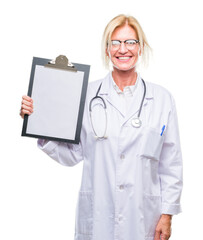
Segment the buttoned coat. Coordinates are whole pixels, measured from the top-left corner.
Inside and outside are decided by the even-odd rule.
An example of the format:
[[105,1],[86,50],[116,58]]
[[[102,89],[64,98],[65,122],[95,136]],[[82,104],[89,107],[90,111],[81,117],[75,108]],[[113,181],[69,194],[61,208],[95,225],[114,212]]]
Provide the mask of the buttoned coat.
[[[81,186],[79,193],[77,206],[76,217],[75,240],[154,240],[155,229],[161,214],[178,214],[181,210],[180,203],[180,199],[182,187],[182,161],[179,137],[178,124],[176,110],[174,100],[170,93],[162,87],[152,83],[146,82],[146,93],[141,114],[142,126],[138,128],[133,127],[131,123],[133,118],[137,116],[144,90],[142,81],[138,81],[137,90],[133,97],[129,106],[128,112],[124,113],[121,107],[121,99],[113,87],[110,73],[103,79],[89,83],[86,100],[81,133],[79,145],[60,142],[42,140],[38,140],[38,146],[52,158],[62,164],[68,166],[72,166],[83,161],[83,172]],[[107,121],[106,123],[104,110],[100,100],[95,100],[92,105],[92,119],[94,127],[98,135],[102,135],[107,123],[107,138],[100,140],[96,139],[90,122],[89,105],[90,101],[95,95],[101,82],[102,84],[99,94],[105,101],[107,108]],[[163,134],[161,134],[163,125],[166,125]]]

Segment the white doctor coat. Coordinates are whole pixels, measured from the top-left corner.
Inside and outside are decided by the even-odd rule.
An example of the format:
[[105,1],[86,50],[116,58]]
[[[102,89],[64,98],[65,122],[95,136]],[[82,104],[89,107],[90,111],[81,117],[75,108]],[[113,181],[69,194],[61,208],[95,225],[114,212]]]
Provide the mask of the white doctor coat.
[[[72,166],[83,160],[83,173],[77,208],[76,221],[75,240],[153,240],[156,226],[161,214],[177,214],[181,211],[180,202],[180,198],[182,187],[182,162],[177,119],[174,101],[169,92],[160,86],[146,82],[146,94],[141,114],[142,126],[138,128],[133,127],[131,123],[133,117],[137,116],[143,94],[143,86],[142,81],[138,82],[136,93],[132,100],[131,105],[127,114],[123,113],[120,104],[121,99],[113,88],[110,72],[104,79],[90,83],[88,89],[81,133],[79,145],[52,141],[38,140],[38,146],[52,158],[64,165]],[[107,123],[107,134],[108,138],[104,140],[96,140],[90,123],[89,106],[90,100],[94,97],[101,82],[102,86],[98,95],[103,97],[107,105],[108,122]],[[93,102],[93,123],[98,134],[102,135],[105,127],[105,115],[103,110],[98,101]],[[161,137],[162,125],[166,126],[165,131]]]

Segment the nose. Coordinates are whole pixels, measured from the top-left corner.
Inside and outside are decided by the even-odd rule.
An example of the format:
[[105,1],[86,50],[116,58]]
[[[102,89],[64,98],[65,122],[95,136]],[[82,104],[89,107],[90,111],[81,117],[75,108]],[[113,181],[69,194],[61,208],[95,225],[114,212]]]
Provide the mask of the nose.
[[128,52],[128,48],[127,50],[125,43],[123,42],[122,41],[119,49],[119,52],[123,54],[127,52]]

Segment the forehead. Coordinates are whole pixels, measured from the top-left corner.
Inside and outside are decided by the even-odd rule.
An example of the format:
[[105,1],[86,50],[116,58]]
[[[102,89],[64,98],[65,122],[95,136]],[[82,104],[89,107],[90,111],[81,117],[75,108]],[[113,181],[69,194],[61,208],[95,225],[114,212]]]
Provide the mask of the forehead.
[[120,40],[133,39],[137,39],[137,34],[135,30],[130,26],[126,24],[126,25],[119,27],[116,28],[112,34],[111,39],[112,40]]

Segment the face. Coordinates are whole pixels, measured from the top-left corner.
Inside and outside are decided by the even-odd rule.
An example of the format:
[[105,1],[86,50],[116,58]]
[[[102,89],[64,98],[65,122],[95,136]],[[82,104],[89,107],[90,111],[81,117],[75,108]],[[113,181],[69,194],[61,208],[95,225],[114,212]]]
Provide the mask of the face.
[[[122,71],[127,71],[133,68],[134,68],[140,54],[141,54],[139,50],[139,43],[135,45],[135,47],[134,48],[130,50],[126,47],[124,43],[122,42],[119,48],[120,49],[115,50],[110,45],[107,51],[107,53],[111,60],[113,64],[114,68],[118,69]],[[138,41],[138,37],[134,29],[128,25],[124,25],[124,26],[116,28],[111,37],[111,40],[117,40],[124,41],[130,39],[137,39]]]

